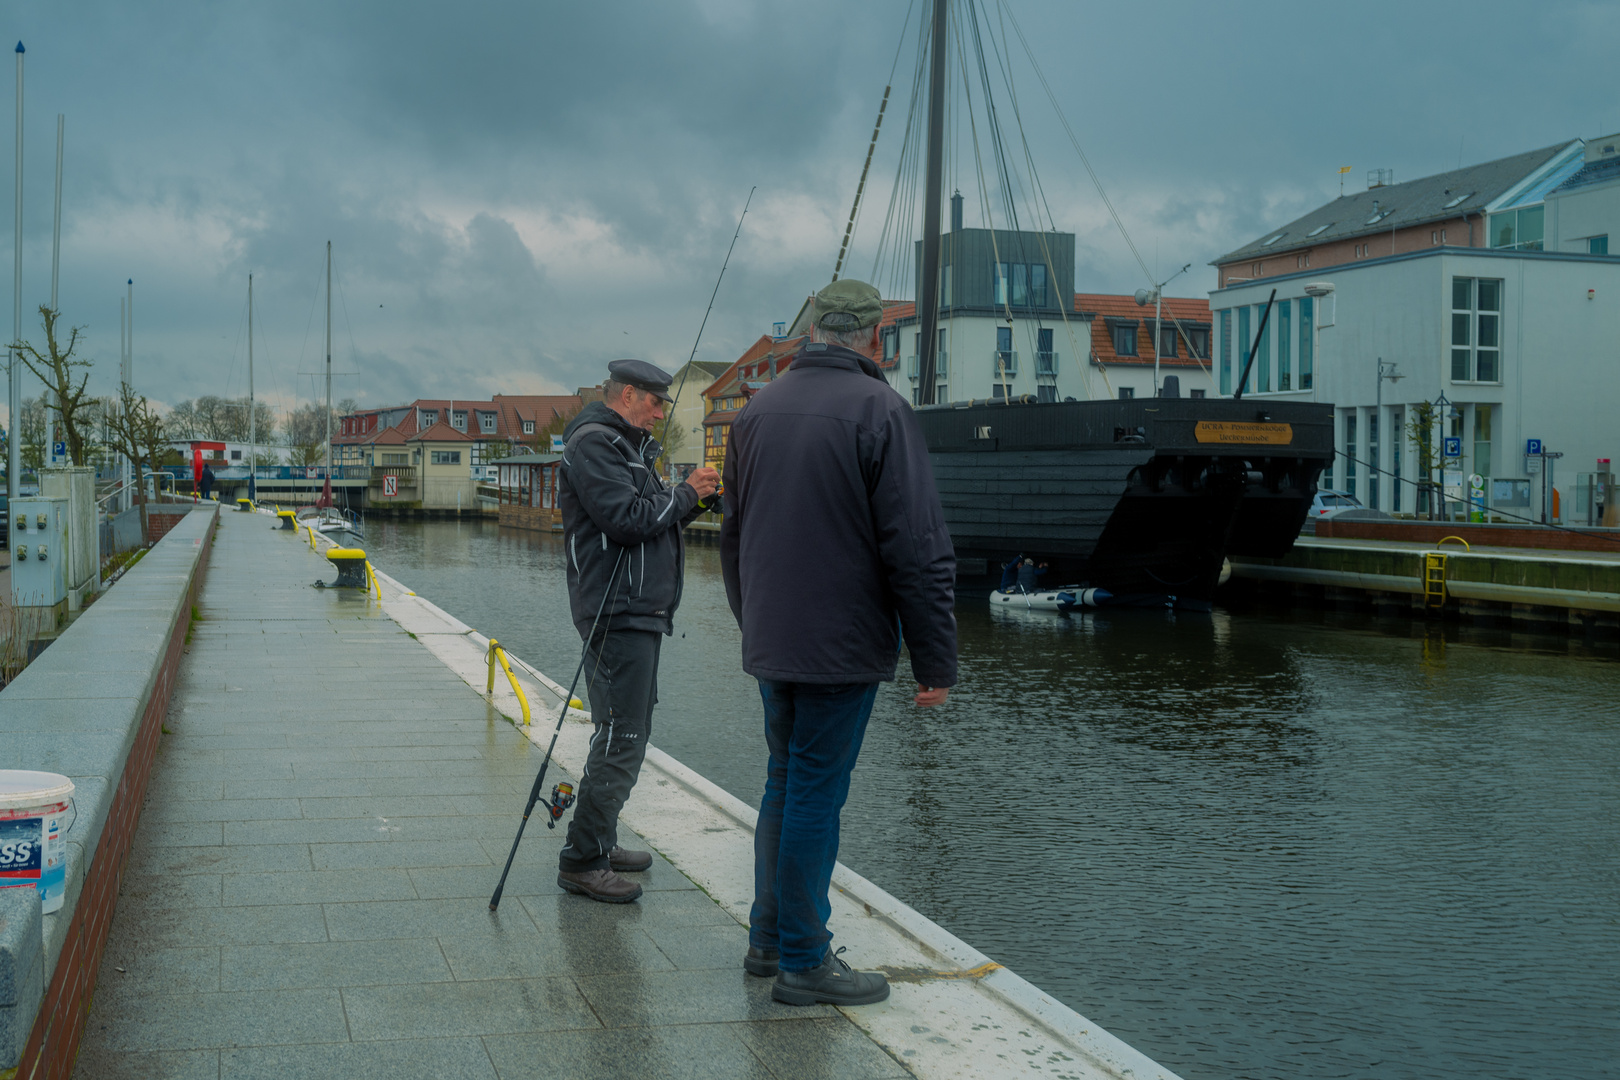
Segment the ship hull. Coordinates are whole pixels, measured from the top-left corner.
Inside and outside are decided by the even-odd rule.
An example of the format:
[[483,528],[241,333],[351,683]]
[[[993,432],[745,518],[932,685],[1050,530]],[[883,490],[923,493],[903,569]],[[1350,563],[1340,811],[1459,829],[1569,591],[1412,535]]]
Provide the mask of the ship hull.
[[1310,403],[1267,403],[1201,399],[1149,399],[1134,401],[946,405],[917,410],[958,561],[958,590],[970,592],[995,586],[1005,563],[1019,554],[1050,564],[1048,580],[1075,581],[1119,595],[1208,608],[1227,554],[1279,556],[1289,551],[1305,518],[1319,477],[1332,458],[1332,405]]

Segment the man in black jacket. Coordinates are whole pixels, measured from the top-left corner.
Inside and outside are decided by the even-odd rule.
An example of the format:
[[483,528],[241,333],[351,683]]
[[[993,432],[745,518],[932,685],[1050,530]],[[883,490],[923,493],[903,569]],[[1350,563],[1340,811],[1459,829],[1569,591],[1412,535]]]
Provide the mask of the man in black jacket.
[[918,706],[940,705],[956,681],[955,564],[923,437],[908,403],[885,382],[874,362],[883,307],[876,288],[847,279],[824,288],[813,301],[813,341],[796,356],[789,372],[757,392],[732,425],[725,463],[726,514],[720,535],[727,596],[742,632],[743,668],[760,681],[770,765],[755,838],[756,888],[745,968],[754,975],[777,975],[772,997],[791,1004],[868,1004],[889,996],[882,974],[855,971],[830,951],[828,888],[838,849],[839,819],[879,682],[894,680],[901,635],[909,648]]
[[648,869],[651,855],[617,847],[617,820],[639,774],[649,735],[661,641],[672,629],[672,618],[680,600],[684,567],[682,528],[708,506],[719,479],[714,468],[698,468],[682,483],[667,488],[652,470],[662,448],[650,433],[663,415],[672,377],[655,366],[637,359],[611,362],[604,402],[588,404],[566,429],[559,487],[572,618],[587,646],[585,665],[595,728],[565,845],[560,852],[558,883],[563,889],[605,902],[625,903],[641,896],[641,886],[619,874]]

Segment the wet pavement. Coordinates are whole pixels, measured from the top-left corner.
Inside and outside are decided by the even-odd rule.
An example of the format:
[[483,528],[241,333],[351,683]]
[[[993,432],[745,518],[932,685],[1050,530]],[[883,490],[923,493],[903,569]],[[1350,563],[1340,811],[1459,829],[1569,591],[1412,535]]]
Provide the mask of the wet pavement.
[[911,1074],[840,1013],[827,1007],[793,1008],[771,1002],[768,983],[741,971],[746,929],[661,857],[640,879],[647,892],[639,903],[612,907],[559,892],[553,879],[562,833],[531,822],[498,914],[486,905],[541,755],[518,730],[366,596],[309,587],[335,576],[327,561],[259,515],[224,514],[126,876],[76,1070],[78,1078],[413,1078],[904,1077]]

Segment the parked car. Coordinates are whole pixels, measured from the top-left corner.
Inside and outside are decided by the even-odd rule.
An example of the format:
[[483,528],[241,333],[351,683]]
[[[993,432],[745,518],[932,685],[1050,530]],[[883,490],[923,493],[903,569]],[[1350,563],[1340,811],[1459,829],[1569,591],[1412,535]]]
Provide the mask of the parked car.
[[1309,514],[1310,519],[1330,518],[1349,511],[1365,509],[1364,504],[1352,493],[1331,489],[1319,489],[1313,499]]

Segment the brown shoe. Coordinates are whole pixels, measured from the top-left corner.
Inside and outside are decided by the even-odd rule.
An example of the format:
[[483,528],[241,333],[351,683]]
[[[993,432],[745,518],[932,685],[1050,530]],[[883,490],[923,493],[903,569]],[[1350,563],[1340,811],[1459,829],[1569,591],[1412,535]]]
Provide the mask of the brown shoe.
[[609,865],[612,870],[619,873],[647,871],[651,866],[653,861],[652,855],[648,852],[628,850],[616,845],[609,854]]
[[567,892],[584,895],[594,900],[609,903],[629,903],[640,897],[643,891],[640,885],[621,877],[610,868],[603,868],[582,872],[558,871],[557,884]]

